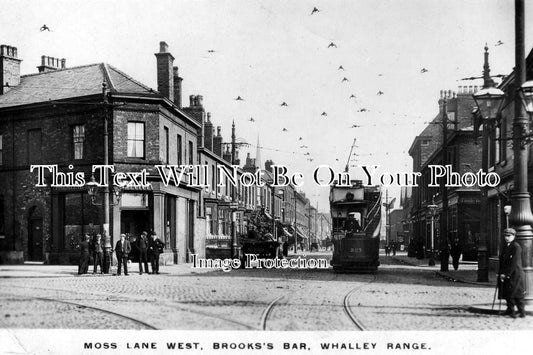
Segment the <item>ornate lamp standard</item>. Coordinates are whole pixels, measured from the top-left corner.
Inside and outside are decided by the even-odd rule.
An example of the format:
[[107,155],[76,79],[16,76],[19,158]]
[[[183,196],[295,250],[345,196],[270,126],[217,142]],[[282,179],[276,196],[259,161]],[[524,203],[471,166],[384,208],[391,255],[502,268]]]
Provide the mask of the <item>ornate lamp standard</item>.
[[[481,118],[481,122],[483,126],[482,155],[482,171],[487,172],[489,167],[488,154],[489,147],[488,146],[489,132],[493,129],[497,122],[505,96],[503,91],[495,87],[495,83],[490,76],[490,70],[488,60],[488,48],[485,44],[484,65],[483,75],[484,81],[484,85],[482,89],[474,94],[472,94],[477,106],[477,112],[473,113]],[[488,232],[487,228],[489,223],[487,210],[488,210],[488,187],[481,187],[481,212],[480,235],[478,249],[478,267],[477,282],[488,282]]]
[[[524,113],[524,105],[528,112],[533,112],[533,104],[531,100],[533,96],[533,83],[529,82],[525,83],[526,74],[524,45],[525,39],[525,33],[524,0],[515,0],[515,65],[513,83],[514,90],[510,99],[514,102],[513,129],[513,175],[514,189],[511,195],[511,212],[509,218],[510,225],[516,230],[516,241],[522,246],[522,254],[523,266],[526,276],[526,294],[525,301],[530,305],[533,301],[532,289],[533,281],[533,267],[532,260],[533,238],[533,215],[531,210],[530,197],[528,190],[528,154],[526,133],[528,132],[529,124],[528,118]],[[499,108],[496,99],[501,93],[492,87],[485,88],[473,96],[481,111],[486,113],[481,116],[486,119],[498,113]],[[481,274],[478,269],[478,280]]]

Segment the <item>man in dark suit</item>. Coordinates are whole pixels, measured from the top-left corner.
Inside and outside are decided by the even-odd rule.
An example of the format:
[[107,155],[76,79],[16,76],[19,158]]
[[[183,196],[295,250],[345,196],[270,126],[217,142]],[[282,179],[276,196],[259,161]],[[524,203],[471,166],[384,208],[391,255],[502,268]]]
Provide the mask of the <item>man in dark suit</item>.
[[147,236],[147,232],[143,231],[140,237],[136,240],[136,245],[139,251],[139,274],[142,275],[143,271],[142,265],[144,262],[144,272],[149,274],[148,265],[148,257],[147,253],[148,253],[149,242]]
[[504,229],[504,237],[505,241],[503,249],[500,256],[499,274],[498,281],[499,299],[505,299],[507,303],[507,309],[504,315],[509,315],[516,319],[516,314],[514,308],[516,306],[518,310],[520,317],[525,317],[525,310],[524,299],[526,291],[525,276],[522,266],[521,254],[522,254],[520,245],[514,241],[516,233],[515,229],[511,228]]
[[96,239],[93,243],[93,247],[92,247],[94,263],[93,268],[93,273],[94,275],[97,271],[97,267],[99,264],[101,273],[103,273],[103,259],[104,247],[103,242],[101,236],[101,234],[97,234]]
[[80,250],[80,260],[79,265],[78,274],[87,274],[89,265],[90,255],[90,238],[89,234],[84,235],[84,239],[78,246]]
[[159,259],[160,255],[164,250],[164,243],[159,239],[158,238],[157,234],[154,232],[151,237],[151,239],[149,245],[149,250],[150,260],[152,268],[152,273],[157,274],[159,274]]
[[131,246],[129,242],[125,237],[125,234],[121,234],[120,239],[116,244],[115,251],[118,263],[117,275],[121,275],[121,267],[124,263],[124,275],[128,275],[127,265],[129,253],[131,252]]

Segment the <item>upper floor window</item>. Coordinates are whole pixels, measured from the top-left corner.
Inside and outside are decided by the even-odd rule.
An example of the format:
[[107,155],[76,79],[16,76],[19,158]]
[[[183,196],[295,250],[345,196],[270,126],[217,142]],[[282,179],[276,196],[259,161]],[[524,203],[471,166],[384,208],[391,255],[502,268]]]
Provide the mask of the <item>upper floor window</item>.
[[3,135],[0,134],[0,165],[3,165]]
[[41,163],[42,155],[42,140],[41,129],[32,129],[27,131],[28,164],[32,164],[37,163]]
[[85,132],[85,128],[84,125],[75,125],[72,127],[73,147],[73,155],[74,159],[83,159],[84,157]]
[[178,165],[182,165],[183,159],[182,160],[183,156],[182,140],[182,136],[178,134],[177,137],[177,163]]
[[127,145],[127,156],[130,157],[145,158],[144,145],[145,137],[144,126],[144,122],[128,122]]
[[168,127],[164,127],[164,134],[162,138],[163,155],[163,159],[162,159],[165,164],[169,164],[169,129]]
[[188,151],[189,159],[189,164],[192,165],[194,164],[194,158],[193,160],[194,155],[193,146],[193,142],[191,141],[189,141],[189,153]]

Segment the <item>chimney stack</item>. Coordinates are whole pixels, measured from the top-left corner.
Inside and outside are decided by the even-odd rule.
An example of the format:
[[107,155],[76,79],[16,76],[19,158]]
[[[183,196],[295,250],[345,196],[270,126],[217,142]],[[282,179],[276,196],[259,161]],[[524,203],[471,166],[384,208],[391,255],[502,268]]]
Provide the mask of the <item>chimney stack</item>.
[[273,173],[272,165],[274,165],[274,162],[271,160],[267,160],[265,163],[265,170],[269,171],[269,172]]
[[20,84],[20,63],[22,60],[17,58],[17,49],[18,48],[6,45],[0,45],[0,95],[7,93],[11,88],[16,86]]
[[223,157],[223,158],[226,162],[231,163],[231,151],[229,147],[228,146],[224,152]]
[[213,152],[220,157],[222,157],[222,144],[221,127],[219,126],[217,126],[217,137],[216,135],[213,139]]
[[204,136],[205,136],[204,140],[204,144],[205,148],[211,151],[213,151],[213,125],[211,121],[210,122],[211,115],[208,111],[207,115],[207,119],[204,126]]
[[182,109],[182,82],[183,78],[179,77],[178,71],[178,67],[174,66],[176,67],[173,67],[173,72],[174,88],[173,86],[174,94],[174,102],[178,108]]
[[43,55],[42,57],[41,55],[41,65],[37,66],[39,73],[54,71],[58,70],[59,69],[65,69],[66,67],[66,59],[64,58],[61,59],[53,57]]
[[165,41],[160,41],[160,53],[155,53],[157,64],[157,73],[158,91],[165,97],[174,103],[174,77],[173,64],[174,58],[171,53],[168,52],[168,46]]

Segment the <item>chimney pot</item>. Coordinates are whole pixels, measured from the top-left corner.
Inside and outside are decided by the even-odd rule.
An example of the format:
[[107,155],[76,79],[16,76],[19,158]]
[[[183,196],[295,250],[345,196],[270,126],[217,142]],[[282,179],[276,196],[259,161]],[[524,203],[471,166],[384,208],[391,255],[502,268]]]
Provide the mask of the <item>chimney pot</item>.
[[174,88],[173,86],[174,94],[174,103],[179,107],[177,108],[182,108],[182,86],[181,84],[182,78],[179,77],[178,67],[174,65],[173,70]]
[[0,95],[2,95],[9,91],[11,88],[16,86],[20,84],[20,63],[22,60],[17,58],[17,48],[7,45],[0,45]]
[[157,75],[158,91],[165,97],[174,103],[174,91],[175,89],[174,84],[173,65],[174,57],[167,51],[168,47],[165,41],[160,41],[160,53],[155,53],[157,65]]

